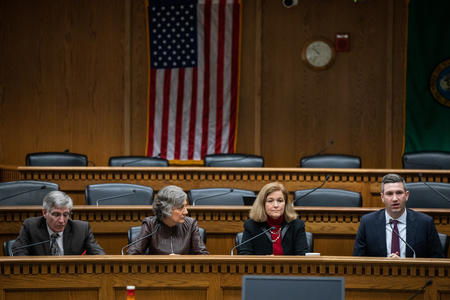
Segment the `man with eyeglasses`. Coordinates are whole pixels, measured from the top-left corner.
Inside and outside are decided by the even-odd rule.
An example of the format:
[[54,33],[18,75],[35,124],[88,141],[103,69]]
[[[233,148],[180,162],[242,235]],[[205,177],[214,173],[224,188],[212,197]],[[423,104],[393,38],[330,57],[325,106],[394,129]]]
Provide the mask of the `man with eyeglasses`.
[[26,219],[18,236],[12,247],[13,256],[28,256],[51,255],[57,256],[66,255],[105,255],[104,250],[98,244],[95,239],[88,223],[83,221],[75,220],[70,219],[73,203],[71,198],[63,192],[59,191],[51,191],[43,198],[43,216],[39,217],[34,217]]
[[409,196],[404,179],[400,176],[396,174],[388,174],[383,177],[381,187],[381,199],[386,208],[362,216],[354,246],[353,256],[373,256],[394,258],[405,257],[423,257],[444,258],[443,250],[432,218],[426,214],[405,208]]

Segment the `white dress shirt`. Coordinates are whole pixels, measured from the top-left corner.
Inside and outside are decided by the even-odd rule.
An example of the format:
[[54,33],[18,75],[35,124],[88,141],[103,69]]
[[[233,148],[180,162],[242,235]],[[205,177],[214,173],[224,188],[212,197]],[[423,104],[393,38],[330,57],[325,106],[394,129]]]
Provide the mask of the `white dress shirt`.
[[[391,252],[392,231],[391,227],[392,225],[392,229],[394,225],[389,223],[390,220],[396,220],[398,221],[397,226],[399,233],[400,237],[404,240],[406,241],[406,227],[407,213],[406,208],[404,212],[398,219],[396,219],[392,218],[385,210],[386,228],[386,245],[387,255],[385,256],[390,256]],[[406,246],[404,242],[400,239],[399,238],[400,253],[400,257],[405,258],[406,256]]]

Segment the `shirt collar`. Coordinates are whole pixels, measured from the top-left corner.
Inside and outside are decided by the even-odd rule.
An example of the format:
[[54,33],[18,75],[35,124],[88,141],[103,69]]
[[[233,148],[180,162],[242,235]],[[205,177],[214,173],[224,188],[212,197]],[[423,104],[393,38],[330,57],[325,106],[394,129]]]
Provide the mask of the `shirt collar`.
[[46,224],[48,233],[49,233],[50,238],[54,233],[59,235],[59,238],[62,238],[63,234],[63,230],[62,232],[55,232],[50,229],[48,225],[49,224]]
[[392,219],[392,220],[396,220],[400,223],[402,224],[406,224],[407,216],[407,210],[405,209],[404,213],[398,218],[396,219],[392,218],[387,212],[385,209],[385,218],[386,224],[389,224],[389,220]]

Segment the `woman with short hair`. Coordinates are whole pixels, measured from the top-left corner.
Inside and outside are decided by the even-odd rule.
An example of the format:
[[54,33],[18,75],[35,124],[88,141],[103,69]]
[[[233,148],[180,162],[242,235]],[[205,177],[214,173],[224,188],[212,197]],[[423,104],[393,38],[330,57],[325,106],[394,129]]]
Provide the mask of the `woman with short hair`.
[[[304,255],[307,251],[307,243],[304,222],[299,219],[291,203],[288,199],[288,193],[284,186],[278,182],[272,182],[264,186],[260,191],[250,211],[249,218],[244,224],[244,231],[242,241],[243,245],[238,247],[238,254],[243,255]],[[244,244],[244,242],[266,231],[266,233]],[[268,230],[271,226],[274,230]]]
[[154,232],[154,234],[130,246],[126,254],[134,255],[145,254],[148,248],[150,254],[160,255],[165,254],[175,255],[176,254],[209,254],[200,235],[196,220],[187,216],[188,212],[187,207],[187,195],[181,188],[172,185],[163,188],[157,195],[153,203],[154,216],[150,217],[146,217],[143,221],[140,233],[137,237],[136,241]]

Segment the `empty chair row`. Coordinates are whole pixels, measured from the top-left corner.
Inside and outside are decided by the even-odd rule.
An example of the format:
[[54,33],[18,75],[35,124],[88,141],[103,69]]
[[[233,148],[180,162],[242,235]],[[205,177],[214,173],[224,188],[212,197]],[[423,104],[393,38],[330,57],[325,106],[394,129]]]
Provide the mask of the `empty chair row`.
[[[91,205],[151,205],[154,197],[154,190],[150,187],[136,184],[116,183],[87,185],[85,191],[86,204]],[[43,197],[52,190],[59,190],[59,186],[55,183],[36,181],[14,181],[0,183],[0,205],[41,205]],[[361,194],[357,192],[339,189],[317,189],[298,190],[294,192],[293,206],[324,206],[347,207],[362,207],[362,201]],[[252,205],[256,197],[255,192],[249,190],[229,188],[201,188],[188,190],[188,197],[191,205]],[[424,182],[407,183],[407,188],[410,192],[407,208],[450,208],[450,183]]]
[[[26,161],[26,166],[88,166],[87,155],[67,152],[39,152],[27,154]],[[402,157],[403,168],[408,169],[450,169],[450,152],[438,151],[424,151],[420,152],[406,153]],[[361,168],[361,160],[359,156],[340,154],[324,154],[301,157],[299,167],[310,168]],[[264,167],[264,159],[262,156],[247,154],[236,154],[209,154],[204,157],[204,166],[211,167]],[[169,166],[169,162],[166,158],[141,156],[114,156],[109,158],[108,166],[136,166],[159,167]]]

